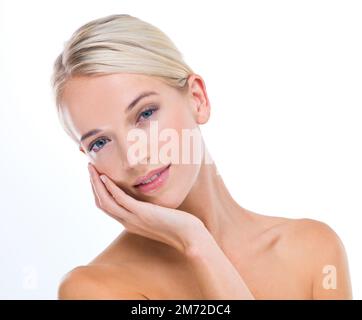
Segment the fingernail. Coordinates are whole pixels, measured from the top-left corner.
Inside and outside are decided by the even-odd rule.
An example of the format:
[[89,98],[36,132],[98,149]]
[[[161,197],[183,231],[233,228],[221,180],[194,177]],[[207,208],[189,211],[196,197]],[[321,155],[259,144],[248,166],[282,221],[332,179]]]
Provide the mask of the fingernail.
[[105,175],[101,175],[100,178],[103,182],[104,184],[106,181],[106,176]]

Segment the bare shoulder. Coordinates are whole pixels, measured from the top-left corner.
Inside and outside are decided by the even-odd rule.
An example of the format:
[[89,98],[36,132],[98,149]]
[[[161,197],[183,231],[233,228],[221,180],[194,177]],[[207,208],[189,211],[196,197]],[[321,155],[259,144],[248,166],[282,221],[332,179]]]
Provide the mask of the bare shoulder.
[[325,260],[326,262],[332,255],[344,255],[345,249],[341,239],[337,233],[326,223],[318,220],[306,218],[300,219],[288,219],[288,221],[283,229],[285,242],[290,244],[295,249],[301,250],[300,253],[314,256],[313,260],[317,262]]
[[326,223],[318,220],[306,218],[297,219],[263,215],[253,213],[251,215],[258,226],[262,247],[273,253],[273,256],[277,258],[279,262],[285,266],[285,272],[290,271],[294,278],[302,279],[300,283],[305,287],[306,295],[314,299],[352,299],[352,290],[349,271],[348,261],[345,247],[340,237],[333,228]]
[[140,273],[137,264],[129,262],[134,258],[129,254],[136,250],[130,250],[130,242],[135,247],[136,240],[129,241],[130,236],[127,232],[123,232],[115,239],[99,254],[87,265],[76,267],[64,275],[60,282],[58,289],[58,299],[148,299],[143,295],[140,283]]
[[352,299],[352,294],[347,255],[343,242],[335,230],[326,223],[318,220],[303,218],[305,219],[290,219],[284,224],[281,245],[286,254],[294,259],[295,264],[299,264],[305,274],[308,275],[312,285],[311,291],[314,299]]
[[130,272],[126,272],[127,268],[122,271],[120,266],[104,265],[89,265],[85,266],[78,266],[67,273],[62,279],[58,288],[58,299],[148,299],[142,293],[138,292],[137,288],[134,284],[137,282],[132,281],[132,276]]
[[[166,247],[167,246],[157,245],[157,242],[124,231],[115,239],[99,254],[87,265],[77,267],[67,273],[61,281],[58,290],[58,299],[148,299],[149,295],[154,293],[154,282],[165,276],[161,262],[167,259],[161,257],[168,257],[168,262],[172,256]],[[150,268],[144,268],[145,264]]]
[[[269,216],[252,213],[258,219],[258,223],[261,227],[262,233],[270,237],[277,237],[279,246],[286,250],[303,250],[298,253],[313,253],[321,251],[325,254],[336,252],[342,253],[344,249],[343,243],[337,233],[327,224],[321,221],[307,218],[302,218],[298,219],[275,216]],[[318,257],[322,257],[320,253]]]

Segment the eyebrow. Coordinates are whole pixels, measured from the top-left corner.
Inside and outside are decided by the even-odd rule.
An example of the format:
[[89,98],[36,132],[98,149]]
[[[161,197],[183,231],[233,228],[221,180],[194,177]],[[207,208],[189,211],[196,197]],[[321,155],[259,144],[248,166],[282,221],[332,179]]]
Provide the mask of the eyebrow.
[[[138,103],[141,99],[151,95],[158,95],[158,93],[154,91],[145,91],[138,95],[128,106],[125,110],[125,113],[130,112]],[[96,128],[98,129],[93,129],[87,132],[81,136],[80,141],[81,142],[86,139],[102,131],[103,130]]]

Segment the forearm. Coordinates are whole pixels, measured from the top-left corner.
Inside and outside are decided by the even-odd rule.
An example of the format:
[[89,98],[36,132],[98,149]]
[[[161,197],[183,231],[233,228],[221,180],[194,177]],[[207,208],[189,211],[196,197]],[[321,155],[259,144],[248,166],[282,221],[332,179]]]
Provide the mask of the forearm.
[[222,299],[245,300],[253,300],[254,298],[252,294],[236,269],[218,245],[215,240],[206,228],[198,231],[189,242],[185,254],[188,261],[197,279],[202,295],[205,299]]

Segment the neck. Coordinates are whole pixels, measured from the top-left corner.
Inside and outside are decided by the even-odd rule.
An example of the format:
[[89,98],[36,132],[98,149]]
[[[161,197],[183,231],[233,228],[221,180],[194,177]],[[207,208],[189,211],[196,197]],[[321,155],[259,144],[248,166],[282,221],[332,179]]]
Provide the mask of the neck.
[[[188,212],[198,217],[203,222],[205,226],[212,235],[221,248],[223,248],[227,234],[240,224],[240,216],[244,210],[244,209],[237,204],[228,191],[218,171],[214,162],[206,163],[203,159],[198,177],[189,193],[183,202],[177,209]],[[208,153],[209,159],[211,159],[210,155]],[[208,152],[206,148],[204,152]]]

